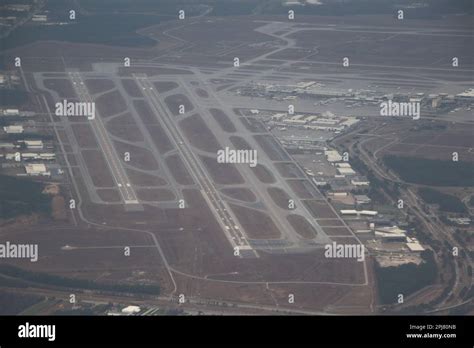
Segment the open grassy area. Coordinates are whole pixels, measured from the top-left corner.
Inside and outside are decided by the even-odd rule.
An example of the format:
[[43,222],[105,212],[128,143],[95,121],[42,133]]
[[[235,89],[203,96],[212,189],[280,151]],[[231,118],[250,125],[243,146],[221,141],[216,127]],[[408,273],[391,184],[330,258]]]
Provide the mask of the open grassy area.
[[27,294],[22,294],[16,293],[9,291],[5,291],[1,290],[0,293],[0,315],[16,315],[28,308],[38,303],[44,299],[42,296],[39,296]]
[[0,88],[0,107],[5,108],[17,108],[25,104],[28,100],[28,93],[22,90],[17,89],[5,88]]
[[411,263],[409,264],[404,264],[397,267],[381,267],[376,264],[375,271],[377,282],[379,299],[382,304],[396,303],[399,294],[403,294],[405,298],[409,295],[422,288],[431,284],[435,281],[437,274],[437,267],[432,252],[428,250],[422,253],[422,257],[425,261],[419,265]]
[[467,211],[466,207],[461,200],[454,196],[440,192],[436,190],[428,188],[419,188],[418,192],[424,201],[430,204],[437,204],[440,210],[445,212],[462,213],[466,213]]
[[43,184],[29,180],[4,175],[0,175],[0,218],[10,218],[22,215],[28,215],[32,213],[49,214],[51,213],[51,197],[42,193],[44,186]]
[[0,274],[30,282],[59,287],[84,289],[128,293],[133,293],[159,295],[160,291],[160,287],[157,285],[128,284],[118,283],[114,284],[108,283],[100,283],[92,280],[69,278],[41,272],[32,272],[14,266],[3,264],[5,265],[0,265]]
[[460,162],[437,160],[409,157],[403,157],[388,155],[383,157],[385,165],[396,172],[404,181],[417,184],[436,186],[446,186],[465,187],[474,186],[474,164],[465,162]]

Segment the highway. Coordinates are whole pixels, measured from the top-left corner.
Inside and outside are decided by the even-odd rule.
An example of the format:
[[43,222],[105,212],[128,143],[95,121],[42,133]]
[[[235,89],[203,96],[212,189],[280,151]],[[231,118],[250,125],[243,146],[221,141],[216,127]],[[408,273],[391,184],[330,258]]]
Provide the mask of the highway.
[[[378,152],[388,145],[384,145],[377,149],[371,156],[367,151],[364,145],[373,138],[369,137],[360,142],[351,142],[348,147],[351,154],[358,154],[358,158],[365,162],[373,171],[375,175],[389,182],[400,184],[400,198],[404,200],[404,204],[407,208],[411,208],[411,214],[417,217],[425,227],[430,236],[441,244],[449,243],[447,245],[456,246],[461,250],[463,246],[453,237],[454,231],[450,228],[433,219],[425,211],[422,199],[419,198],[412,188],[417,187],[417,184],[410,184],[406,188],[407,183],[400,180],[397,176],[381,167],[376,156]],[[455,281],[449,292],[447,293],[434,311],[444,310],[445,308],[456,307],[461,303],[451,303],[446,307],[447,303],[450,299],[451,295],[463,288],[463,286],[470,285],[470,277],[463,278],[464,273],[461,266],[453,260],[453,265],[456,271],[454,273]],[[365,134],[363,133],[358,133],[358,128],[342,136],[339,140],[349,138],[355,134]],[[388,140],[392,140],[389,145],[402,139],[398,136],[392,138],[384,136]],[[370,130],[369,134],[373,136],[379,128],[376,127]],[[410,302],[406,301],[405,306],[410,305]],[[404,215],[409,215],[405,211]],[[358,152],[354,151],[358,148]],[[412,299],[416,299],[415,295]]]
[[[125,171],[108,135],[108,133],[96,109],[94,119],[90,120],[92,128],[112,174],[114,180],[125,204],[138,204],[139,202],[133,187],[132,187]],[[80,100],[84,102],[92,103],[93,101],[79,73],[71,73],[69,75],[76,93]]]

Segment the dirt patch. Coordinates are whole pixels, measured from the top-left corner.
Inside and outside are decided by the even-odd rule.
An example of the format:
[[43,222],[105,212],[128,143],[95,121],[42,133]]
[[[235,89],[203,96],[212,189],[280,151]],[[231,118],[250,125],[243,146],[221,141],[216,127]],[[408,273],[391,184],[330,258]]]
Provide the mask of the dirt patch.
[[152,138],[153,142],[158,149],[161,154],[164,154],[174,149],[175,148],[172,144],[167,134],[163,128],[160,124],[156,124],[154,125],[149,125],[147,126],[147,130]]
[[243,201],[248,202],[255,202],[257,198],[254,193],[250,190],[246,188],[223,188],[225,189],[221,189],[221,192],[226,195],[234,199]]
[[137,191],[137,195],[140,200],[152,202],[153,201],[170,201],[176,199],[175,195],[169,190],[165,189],[158,189],[148,188],[146,189],[138,189]]
[[304,177],[304,174],[298,166],[291,162],[287,162],[289,163],[275,163],[275,166],[282,177],[287,178],[293,178]]
[[272,199],[277,206],[281,208],[286,210],[290,210],[288,206],[289,205],[289,201],[291,198],[285,191],[277,187],[271,187],[267,189],[267,190]]
[[132,166],[144,170],[156,170],[159,168],[158,164],[151,151],[147,149],[122,142],[115,140],[113,140],[114,146],[122,161],[124,161],[124,152],[130,152],[130,162],[124,162],[124,164]]
[[161,81],[159,82],[154,82],[155,89],[156,89],[158,93],[164,93],[172,90],[178,87],[179,86],[176,82],[166,81]]
[[252,150],[251,146],[248,143],[245,139],[239,136],[230,136],[229,139],[236,149]]
[[316,238],[317,234],[317,232],[305,217],[299,215],[293,214],[287,216],[287,219],[290,224],[297,233],[301,236],[306,239],[311,239]]
[[[33,271],[40,271],[65,276],[69,278],[96,279],[100,277],[103,282],[102,275],[116,283],[135,283],[150,282],[152,274],[158,277],[166,273],[161,273],[162,261],[153,246],[153,242],[149,236],[116,229],[91,228],[68,226],[63,227],[59,225],[52,228],[38,226],[35,230],[26,229],[20,233],[15,233],[14,239],[18,238],[19,244],[34,240],[40,247],[41,256],[37,262],[24,263],[26,269]],[[124,257],[124,246],[132,246],[130,256]],[[114,245],[123,247],[98,249],[89,247],[106,247],[111,245],[112,240]],[[149,245],[151,248],[135,248],[134,245]],[[138,279],[137,273],[146,274],[146,278]],[[61,249],[67,245],[72,246],[70,250]],[[122,205],[113,205],[119,209],[123,211]],[[18,266],[22,267],[21,263],[15,262]]]
[[257,43],[267,41],[272,39],[272,37],[254,30],[262,24],[249,21],[244,21],[237,19],[226,18],[222,21],[209,20],[203,21],[196,21],[185,26],[180,26],[173,31],[173,35],[190,42],[196,43],[196,48],[208,47],[206,45],[211,44],[219,47],[224,42],[228,42],[230,38],[230,48],[235,47],[235,45],[245,43]]
[[230,119],[222,110],[214,108],[210,108],[209,111],[213,117],[222,129],[224,131],[230,133],[235,133],[236,129],[234,125]]
[[121,196],[118,190],[114,189],[97,189],[96,192],[101,199],[106,202],[120,202],[121,200]]
[[180,114],[179,109],[180,105],[184,105],[184,111],[186,112],[194,110],[193,106],[189,100],[185,95],[181,94],[175,94],[165,98],[164,100],[168,108],[172,113],[172,114],[176,116]]
[[349,232],[349,229],[345,227],[324,227],[323,230],[328,236],[337,236],[341,235],[346,236],[351,236],[352,234],[350,230]]
[[114,90],[116,91],[109,92],[102,95],[95,100],[96,106],[99,112],[101,117],[109,117],[109,116],[121,113],[125,111],[127,107],[125,101],[123,97],[118,90]]
[[143,135],[137,125],[132,115],[128,111],[128,113],[115,117],[108,122],[107,123],[107,128],[109,132],[115,136],[129,141],[134,142],[144,141]]
[[155,145],[158,149],[161,154],[163,154],[175,148],[174,147],[164,129],[161,125],[156,116],[151,110],[148,103],[143,100],[134,100],[133,103],[135,109],[142,121],[146,127]]
[[214,135],[207,126],[199,114],[195,114],[185,119],[180,121],[179,125],[185,134],[187,138],[193,146],[204,151],[211,152],[217,154],[217,151],[222,148]]
[[142,100],[133,100],[133,105],[137,113],[145,125],[153,125],[158,124],[158,122],[157,118],[154,114],[150,108],[149,104],[146,101]]
[[86,163],[87,168],[90,176],[93,182],[96,187],[114,187],[115,183],[110,172],[105,158],[101,151],[97,150],[82,150],[81,153]]
[[[275,183],[275,178],[271,172],[264,166],[259,164],[255,167],[250,167],[255,176],[263,183]],[[234,146],[238,150],[253,150],[245,139],[239,136],[231,136],[229,139]],[[258,154],[257,157],[258,159]]]
[[194,182],[191,175],[190,175],[181,158],[178,154],[176,154],[166,158],[166,163],[172,175],[176,182],[182,185],[190,185],[194,184]]
[[218,86],[216,89],[216,91],[222,91],[222,90],[227,88],[233,85],[234,84],[225,84]]
[[185,70],[168,68],[148,67],[119,67],[119,76],[126,76],[128,77],[133,75],[131,74],[145,74],[149,76],[166,75],[166,74],[171,75],[185,75],[192,74],[192,72]]
[[127,175],[131,182],[134,186],[162,186],[167,185],[167,181],[162,178],[151,174],[145,173],[128,168],[126,168]]
[[313,216],[317,219],[320,218],[336,218],[338,217],[333,211],[329,205],[325,202],[318,201],[312,200],[305,200],[304,203]]
[[202,98],[208,98],[209,96],[208,92],[205,90],[201,88],[197,88],[195,91],[198,96]]
[[95,94],[103,92],[105,92],[114,88],[115,88],[115,84],[112,80],[106,79],[85,79],[84,82],[90,94]]
[[129,76],[133,74],[146,74],[150,76],[163,75],[191,75],[192,73],[191,71],[187,70],[167,68],[145,67],[141,67],[129,68],[131,67],[124,68],[119,68],[119,73],[125,76]]
[[60,98],[75,98],[76,96],[73,86],[70,80],[68,79],[45,79],[43,82],[44,86],[49,89],[54,91],[58,94]]
[[311,184],[306,180],[287,180],[287,182],[293,191],[298,197],[298,198],[305,199],[309,199],[314,197],[313,193],[311,191]]
[[51,184],[47,184],[44,188],[42,192],[43,194],[54,195],[58,195],[60,191],[60,188],[58,184],[53,183]]
[[318,224],[322,227],[331,227],[335,226],[340,227],[344,227],[344,224],[342,220],[338,219],[334,220],[322,220],[318,221]]
[[44,73],[41,75],[45,78],[68,78],[68,76],[66,74],[62,73]]
[[92,128],[89,124],[75,124],[71,125],[74,135],[79,146],[83,148],[98,148],[98,145],[99,146]]
[[251,170],[260,181],[267,184],[275,183],[275,179],[272,173],[264,166],[259,164],[255,167],[250,167]]
[[67,220],[67,214],[65,200],[63,196],[58,194],[56,194],[52,199],[51,205],[52,207],[52,215],[53,219],[59,221],[63,221]]
[[247,130],[253,133],[262,133],[267,131],[265,127],[261,122],[254,118],[250,117],[240,117],[240,120]]
[[272,136],[268,135],[255,135],[254,137],[255,139],[270,159],[274,161],[288,161],[290,160],[289,156],[285,153],[280,145]]
[[135,81],[131,79],[121,79],[120,81],[124,89],[130,97],[137,98],[141,98],[144,96],[143,95],[140,89]]
[[240,223],[244,230],[250,238],[255,239],[272,239],[279,238],[281,234],[277,227],[270,217],[266,214],[262,212],[233,204],[228,204],[238,219]]
[[225,163],[225,164],[217,162],[216,158],[209,157],[205,156],[200,156],[201,160],[204,164],[207,170],[215,183],[225,185],[239,184],[244,183],[244,180],[239,172],[235,166],[236,165]]

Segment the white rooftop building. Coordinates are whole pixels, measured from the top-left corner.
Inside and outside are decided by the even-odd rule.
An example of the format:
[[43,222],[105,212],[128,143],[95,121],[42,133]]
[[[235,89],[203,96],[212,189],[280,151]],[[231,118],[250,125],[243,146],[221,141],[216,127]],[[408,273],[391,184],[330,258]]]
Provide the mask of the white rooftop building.
[[342,162],[344,163],[336,163],[336,166],[340,168],[351,168],[351,165],[348,163],[346,162]]
[[285,113],[277,113],[271,116],[272,120],[280,120],[288,115]]
[[130,305],[132,306],[128,306],[124,308],[123,308],[121,312],[125,314],[130,314],[128,315],[134,314],[140,312],[140,307]]
[[377,211],[367,210],[363,210],[359,211],[355,210],[340,210],[340,213],[343,215],[355,215],[360,216],[358,215],[369,216],[375,216],[379,213]]
[[0,148],[7,148],[9,149],[19,147],[15,145],[16,144],[10,143],[0,143]]
[[378,237],[388,241],[398,241],[402,242],[406,241],[407,237],[406,234],[406,230],[401,229],[397,226],[393,226],[389,227],[376,227],[375,230],[375,235]]
[[342,157],[337,150],[326,150],[324,153],[326,157],[329,162],[337,162],[342,161]]
[[11,134],[20,134],[24,132],[24,129],[22,125],[10,125],[8,126],[4,126],[3,128],[6,133]]
[[354,195],[354,198],[357,204],[367,204],[371,202],[371,199],[366,195]]
[[474,88],[471,88],[461,93],[457,94],[458,97],[469,98],[474,98]]
[[3,115],[10,116],[15,116],[19,114],[19,110],[17,109],[5,109],[3,113],[5,114]]
[[351,184],[355,186],[367,186],[371,183],[368,180],[359,178],[355,178],[351,179]]
[[337,172],[338,170],[339,174],[344,175],[353,175],[357,173],[351,168],[339,167],[338,169],[337,167]]
[[423,246],[417,241],[415,242],[410,242],[406,243],[406,244],[410,251],[414,251],[418,252],[419,251],[423,251],[425,250]]
[[53,153],[40,153],[38,158],[40,159],[47,160],[54,160],[55,158],[55,154]]
[[48,171],[45,164],[36,163],[34,164],[26,164],[25,166],[25,170],[27,174],[27,175],[36,176],[49,176],[51,175],[50,171]]
[[44,145],[42,141],[43,140],[23,140],[24,143],[28,149],[43,149]]

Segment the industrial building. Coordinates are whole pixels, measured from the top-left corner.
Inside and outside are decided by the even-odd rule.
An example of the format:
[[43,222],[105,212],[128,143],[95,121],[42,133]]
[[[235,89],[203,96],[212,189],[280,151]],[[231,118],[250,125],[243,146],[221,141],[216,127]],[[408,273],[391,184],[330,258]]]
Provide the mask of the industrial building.
[[342,161],[342,157],[337,150],[325,150],[324,153],[328,162],[337,162]]
[[128,315],[132,315],[140,312],[141,308],[137,306],[133,306],[131,305],[122,309],[121,312]]
[[405,242],[407,237],[406,234],[406,230],[401,229],[397,226],[392,226],[390,227],[376,227],[375,230],[375,236],[380,238],[384,241],[389,242]]
[[43,149],[44,147],[43,141],[41,140],[21,140],[20,143],[24,143],[28,149]]
[[355,186],[369,186],[370,184],[370,183],[366,178],[358,176],[356,176],[351,178],[351,184]]
[[45,164],[39,163],[35,163],[33,164],[26,164],[25,167],[26,174],[32,176],[51,176],[51,172],[47,170],[47,168]]
[[467,217],[458,217],[454,218],[452,217],[448,217],[448,220],[458,225],[464,225],[466,226],[471,224],[471,219]]
[[0,149],[11,149],[19,147],[19,146],[12,143],[0,143]]
[[24,160],[41,160],[50,161],[55,160],[55,154],[53,153],[40,153],[24,152],[22,153],[19,152],[15,153],[9,153],[5,154],[4,158],[7,160],[17,160],[15,161]]
[[344,210],[344,209],[339,212],[343,215],[347,215],[366,216],[375,216],[379,213],[377,211],[367,210],[359,210],[361,211],[355,210]]
[[337,168],[338,173],[341,175],[352,175],[356,174],[356,173],[353,169],[349,167],[350,168],[341,167],[343,168]]
[[368,204],[372,201],[371,200],[368,196],[364,195],[354,195],[354,197],[356,204]]
[[33,15],[32,20],[34,22],[46,22],[48,18],[47,19],[47,15],[43,15],[35,14],[37,15]]
[[420,252],[425,250],[425,248],[421,245],[417,239],[413,238],[407,237],[407,242],[406,244],[410,251],[415,252]]
[[24,132],[24,129],[22,125],[11,125],[7,126],[4,126],[3,129],[7,134],[20,134]]
[[18,116],[19,114],[19,110],[17,109],[7,109],[3,110],[3,115],[6,116]]

